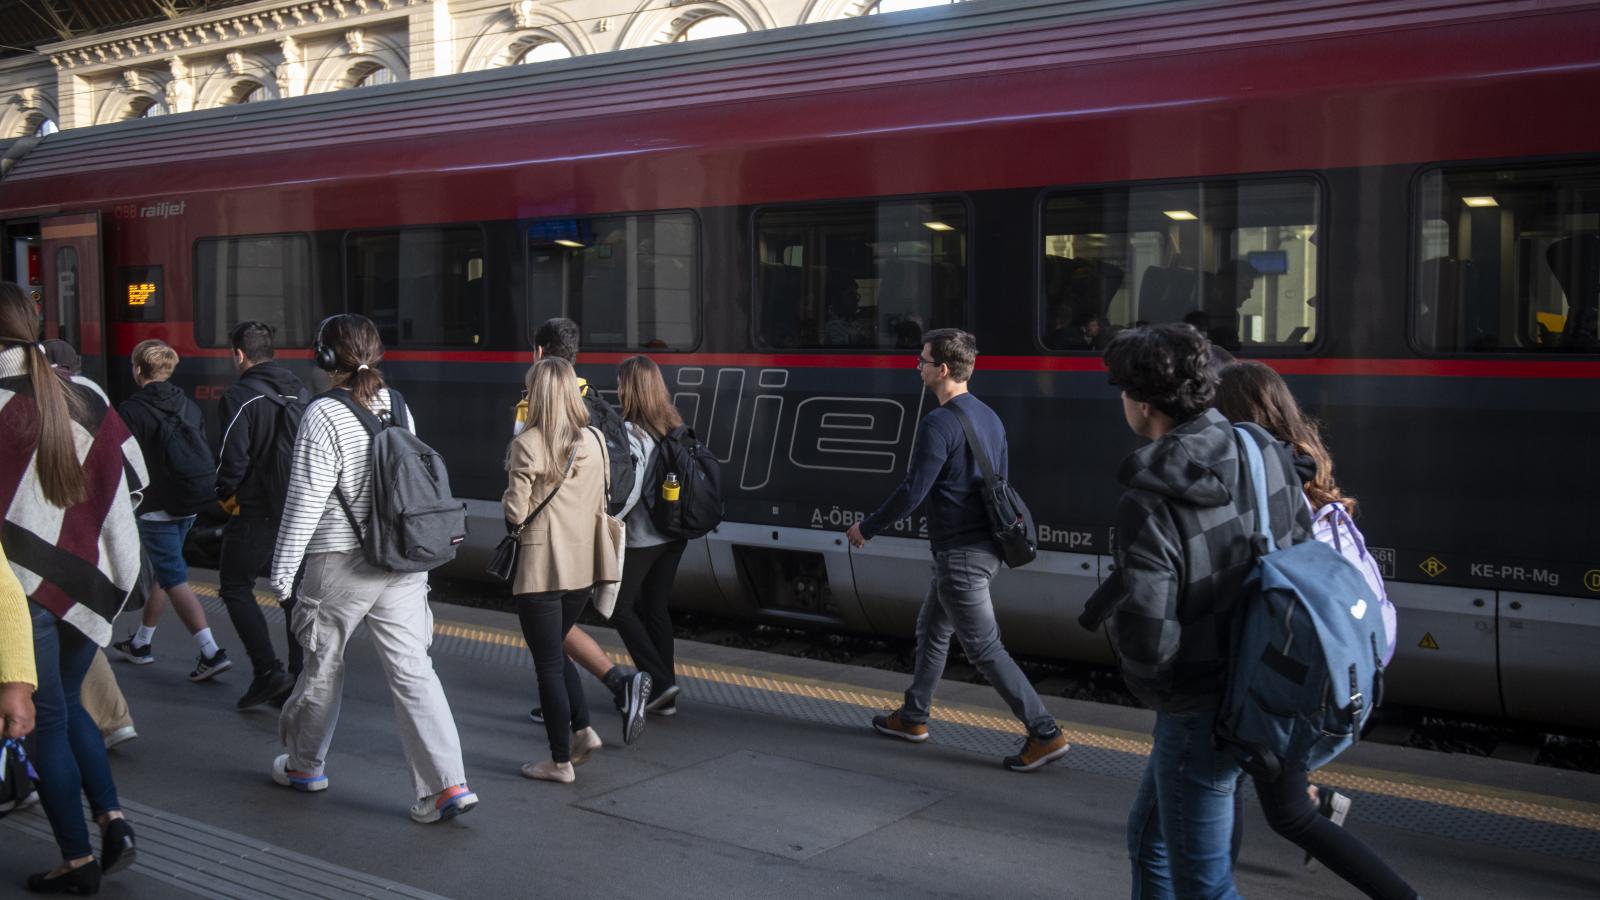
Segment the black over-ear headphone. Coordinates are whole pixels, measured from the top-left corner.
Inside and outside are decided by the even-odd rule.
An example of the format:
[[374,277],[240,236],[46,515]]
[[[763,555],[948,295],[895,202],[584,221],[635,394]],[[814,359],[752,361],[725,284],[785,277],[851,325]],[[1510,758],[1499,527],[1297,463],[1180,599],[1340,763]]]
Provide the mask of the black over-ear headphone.
[[324,336],[327,325],[332,321],[343,316],[345,314],[335,314],[327,317],[319,324],[312,348],[314,363],[318,368],[330,373],[335,372],[337,367],[336,350],[324,341]]

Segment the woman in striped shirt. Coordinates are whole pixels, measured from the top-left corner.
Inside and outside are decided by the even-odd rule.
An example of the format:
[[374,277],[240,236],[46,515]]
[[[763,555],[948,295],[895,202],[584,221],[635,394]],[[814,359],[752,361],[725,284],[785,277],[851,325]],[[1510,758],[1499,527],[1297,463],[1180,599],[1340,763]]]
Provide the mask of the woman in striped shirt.
[[[411,807],[411,818],[420,823],[436,822],[470,811],[478,799],[467,787],[456,724],[428,653],[433,625],[426,572],[396,573],[376,568],[365,560],[355,522],[365,522],[373,502],[370,478],[370,434],[355,413],[336,396],[315,399],[305,412],[295,444],[284,511],[271,570],[272,585],[280,598],[292,595],[296,573],[304,569],[292,614],[292,628],[305,653],[305,667],[280,717],[280,736],[288,752],[275,758],[272,774],[278,784],[302,791],[321,791],[329,784],[323,767],[338,718],[347,642],[361,624],[367,624],[375,648],[383,658],[406,756],[420,799]],[[415,432],[415,420],[398,394],[387,387],[378,368],[384,349],[375,325],[363,315],[333,315],[319,326],[314,353],[316,364],[329,373],[334,391],[344,390],[380,418]]]

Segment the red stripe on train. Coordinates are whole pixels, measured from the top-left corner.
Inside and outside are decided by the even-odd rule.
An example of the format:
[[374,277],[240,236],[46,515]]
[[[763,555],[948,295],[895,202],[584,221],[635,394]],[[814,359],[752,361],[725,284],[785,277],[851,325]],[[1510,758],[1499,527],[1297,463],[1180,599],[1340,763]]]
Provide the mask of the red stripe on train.
[[[1262,359],[1282,374],[1312,376],[1447,377],[1511,379],[1600,379],[1600,360],[1357,358],[1316,357]],[[913,369],[915,356],[910,350],[894,354],[784,353],[652,353],[661,365],[745,368]],[[1019,356],[985,355],[980,358],[981,371],[1095,373],[1105,371],[1100,356]],[[412,350],[388,350],[386,359],[393,362],[478,363],[525,364],[532,361],[528,351]],[[126,358],[139,339],[152,335],[120,327],[114,347],[115,354]],[[193,347],[191,340],[174,342],[180,353],[191,356],[219,358],[231,356],[229,349]],[[635,353],[581,353],[581,364],[616,364]],[[280,350],[282,359],[309,359],[309,350]],[[158,335],[169,340],[179,335]]]

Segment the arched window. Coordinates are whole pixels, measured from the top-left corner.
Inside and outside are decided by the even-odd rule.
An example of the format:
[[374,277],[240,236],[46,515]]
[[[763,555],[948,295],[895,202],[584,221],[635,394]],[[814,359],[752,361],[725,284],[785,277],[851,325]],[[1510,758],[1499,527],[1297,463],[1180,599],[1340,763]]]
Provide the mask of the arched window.
[[388,68],[374,64],[368,68],[355,70],[351,74],[353,88],[376,86],[395,83],[397,79]]
[[688,25],[673,38],[673,42],[683,42],[701,39],[748,33],[749,29],[744,23],[732,16],[720,13],[700,17]]
[[41,120],[33,131],[33,137],[42,137],[52,134],[58,133],[60,129],[55,121],[46,117]]
[[865,15],[873,15],[881,13],[892,13],[937,6],[950,5],[957,0],[880,0],[867,11]]
[[152,118],[167,114],[168,110],[164,103],[158,100],[150,98],[136,98],[132,103],[130,109],[130,118]]
[[244,81],[235,86],[232,92],[230,102],[236,104],[242,104],[255,102],[267,99],[266,89],[260,83],[252,81]]
[[572,51],[559,41],[543,41],[526,48],[515,57],[514,64],[522,64],[567,59],[572,57]]

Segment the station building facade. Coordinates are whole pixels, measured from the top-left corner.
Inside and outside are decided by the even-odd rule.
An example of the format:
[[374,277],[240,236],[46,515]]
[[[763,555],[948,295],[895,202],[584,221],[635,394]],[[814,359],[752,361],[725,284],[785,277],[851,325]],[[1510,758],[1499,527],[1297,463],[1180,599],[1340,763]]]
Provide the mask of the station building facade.
[[945,4],[947,0],[620,0],[265,0],[40,45],[34,53],[0,60],[0,139],[41,136],[57,131],[162,115],[514,65],[536,64],[577,56]]

